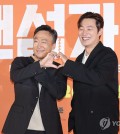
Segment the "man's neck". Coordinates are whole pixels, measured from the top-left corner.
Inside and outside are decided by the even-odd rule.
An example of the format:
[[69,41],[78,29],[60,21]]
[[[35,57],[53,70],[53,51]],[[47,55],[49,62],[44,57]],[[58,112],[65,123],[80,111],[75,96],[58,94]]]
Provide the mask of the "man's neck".
[[34,55],[31,56],[34,60],[35,61],[41,60],[39,59]]
[[90,46],[86,46],[85,48],[86,56],[89,55],[90,55],[90,54],[95,47],[96,47],[99,42],[99,41],[94,45]]

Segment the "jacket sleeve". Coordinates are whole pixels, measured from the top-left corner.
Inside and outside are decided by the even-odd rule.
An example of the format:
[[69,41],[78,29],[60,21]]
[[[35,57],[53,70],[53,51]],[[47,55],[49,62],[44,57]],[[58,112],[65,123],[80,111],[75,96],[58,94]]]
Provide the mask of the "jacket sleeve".
[[39,61],[25,65],[23,59],[25,57],[18,57],[14,59],[11,65],[10,76],[11,80],[14,82],[20,82],[24,80],[39,74],[43,72],[43,70],[40,66]]
[[102,56],[101,59],[97,64],[95,67],[91,68],[87,68],[84,64],[76,62],[70,60],[66,60],[68,61],[66,62],[63,70],[63,75],[64,75],[73,79],[73,80],[85,83],[92,85],[101,85],[106,83],[112,80],[116,71],[118,71],[118,63],[117,58],[115,54],[116,53],[108,53],[110,54],[106,54],[103,58]]
[[62,68],[60,69],[58,69],[55,74],[53,74],[48,70],[47,72],[47,68],[42,74],[35,76],[35,79],[42,84],[43,88],[44,86],[45,88],[51,96],[55,98],[56,99],[61,99],[65,96],[67,88],[67,77],[63,76],[62,73]]

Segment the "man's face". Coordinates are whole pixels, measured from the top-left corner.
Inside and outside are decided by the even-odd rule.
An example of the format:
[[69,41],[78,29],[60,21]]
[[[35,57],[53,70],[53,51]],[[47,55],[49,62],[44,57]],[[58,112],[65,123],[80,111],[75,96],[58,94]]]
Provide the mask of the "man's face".
[[43,31],[45,30],[41,31],[40,31],[36,33],[33,39],[33,43],[34,41],[33,46],[33,50],[36,57],[36,58],[40,60],[44,58],[45,57],[47,57],[45,56],[55,48],[55,44],[52,43],[53,39],[51,34],[47,31]]
[[97,45],[99,41],[99,38],[102,33],[102,29],[99,30],[99,32],[96,26],[96,20],[89,18],[85,18],[87,19],[83,19],[81,23],[81,25],[78,32],[79,37],[81,42],[83,46],[88,47],[93,47]]

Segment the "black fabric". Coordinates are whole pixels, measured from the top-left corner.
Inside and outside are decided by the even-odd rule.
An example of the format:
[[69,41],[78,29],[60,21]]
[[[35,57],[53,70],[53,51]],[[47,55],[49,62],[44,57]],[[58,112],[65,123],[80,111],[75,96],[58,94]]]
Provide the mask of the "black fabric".
[[[67,76],[73,79],[73,92],[74,90],[73,97],[71,103],[72,109],[69,115],[68,123],[69,131],[74,130],[75,134],[117,134],[118,132],[119,126],[117,125],[113,125],[113,121],[119,122],[119,110],[118,89],[118,62],[117,57],[115,53],[111,48],[103,46],[103,45],[100,41],[89,56],[85,64],[82,64],[82,60],[84,53],[84,52],[78,56],[75,62],[70,60],[67,60],[63,69],[63,75]],[[104,131],[100,125],[100,120],[101,120],[109,117],[110,121],[110,126],[106,129]]]
[[45,131],[41,131],[31,130],[26,130],[25,134],[46,134]]
[[[57,106],[57,100],[61,99],[65,96],[67,87],[67,79],[66,77],[62,75],[61,70],[62,72],[62,68],[58,69],[50,68],[41,68],[38,60],[36,63],[31,57],[18,57],[16,58],[15,58],[11,65],[11,69],[10,74],[11,79],[14,84],[15,95],[15,99],[11,107],[9,112],[2,130],[3,133],[8,134],[24,134],[27,128],[35,107],[38,100],[39,99],[41,115],[46,134],[63,134],[63,133],[59,112]],[[39,95],[38,82],[42,85],[40,96],[39,98]]]

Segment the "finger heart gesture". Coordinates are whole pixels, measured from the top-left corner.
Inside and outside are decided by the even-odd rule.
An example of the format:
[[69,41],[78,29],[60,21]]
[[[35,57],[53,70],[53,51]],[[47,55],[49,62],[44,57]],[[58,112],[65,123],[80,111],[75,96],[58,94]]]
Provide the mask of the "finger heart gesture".
[[[49,67],[58,68],[63,67],[66,61],[67,61],[67,57],[62,53],[60,51],[57,55],[57,53],[53,51],[49,53],[48,53],[46,57],[40,61],[41,68],[42,67]],[[55,59],[59,59],[59,58],[63,61],[61,62],[63,63],[58,66],[54,65],[53,62]]]

